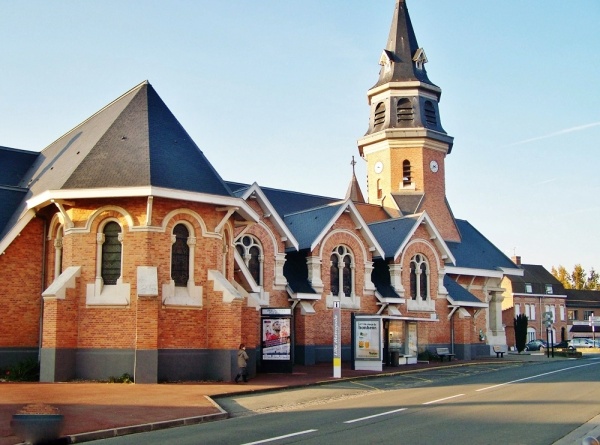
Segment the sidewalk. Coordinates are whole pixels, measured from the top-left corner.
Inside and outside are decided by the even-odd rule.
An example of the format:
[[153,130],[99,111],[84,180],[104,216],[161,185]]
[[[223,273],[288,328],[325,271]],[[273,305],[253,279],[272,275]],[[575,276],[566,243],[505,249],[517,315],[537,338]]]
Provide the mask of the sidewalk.
[[[11,416],[25,405],[33,403],[49,404],[59,408],[65,419],[63,434],[67,439],[61,443],[75,443],[91,440],[227,418],[227,414],[210,398],[219,395],[263,391],[305,386],[334,381],[332,364],[310,366],[295,365],[293,374],[259,374],[248,383],[204,383],[158,384],[154,385],[103,383],[0,383],[0,445],[12,445],[20,443],[20,439],[13,435],[10,426]],[[530,361],[556,360],[561,358],[548,359],[541,354],[519,355],[509,354],[502,359],[486,358],[480,360],[421,363],[396,367],[384,367],[384,371],[353,371],[347,366],[342,367],[342,379],[354,379],[385,374],[404,373],[439,367],[462,366],[485,362]]]

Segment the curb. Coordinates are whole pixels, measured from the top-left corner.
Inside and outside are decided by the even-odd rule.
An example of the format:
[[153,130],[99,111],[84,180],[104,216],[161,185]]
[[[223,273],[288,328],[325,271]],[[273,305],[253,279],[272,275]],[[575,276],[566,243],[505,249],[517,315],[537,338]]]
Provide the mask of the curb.
[[170,420],[166,421],[154,422],[145,424],[122,427],[108,429],[76,434],[65,436],[56,441],[57,444],[74,444],[97,440],[117,437],[132,434],[154,431],[176,427],[186,426],[227,419],[230,415],[208,396],[204,396],[220,413]]

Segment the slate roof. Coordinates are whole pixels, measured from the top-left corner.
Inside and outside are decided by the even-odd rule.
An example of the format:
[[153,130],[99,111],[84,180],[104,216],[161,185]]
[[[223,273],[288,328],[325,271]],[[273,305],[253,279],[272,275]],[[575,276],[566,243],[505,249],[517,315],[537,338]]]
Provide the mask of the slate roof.
[[565,289],[565,292],[567,296],[566,303],[567,307],[585,308],[594,309],[600,309],[600,290],[587,290]]
[[435,85],[429,79],[425,68],[420,69],[416,69],[413,58],[419,47],[406,4],[405,0],[397,0],[385,52],[392,61],[392,69],[388,71],[381,69],[379,79],[373,88],[380,85],[390,82],[399,81],[420,81],[431,85]]
[[403,215],[411,215],[419,212],[420,206],[422,202],[424,197],[424,193],[412,193],[408,194],[398,193],[392,193],[392,196],[398,207]]
[[461,242],[446,242],[450,250],[456,261],[456,267],[488,270],[492,270],[496,271],[500,268],[517,269],[516,265],[503,253],[493,244],[467,221],[455,219],[461,238]]
[[309,249],[313,242],[340,209],[344,202],[337,201],[338,203],[312,209],[291,214],[285,216],[284,220],[287,226],[292,232],[299,244],[299,249]]
[[418,219],[417,215],[403,218],[392,219],[367,225],[384,251],[386,258],[393,258],[402,244],[413,228]]
[[374,266],[372,274],[371,279],[378,293],[384,298],[400,298],[400,296],[395,290],[391,284],[391,280],[389,268],[384,259],[378,259],[374,261]]
[[522,277],[516,276],[506,276],[511,281],[513,293],[527,293],[525,285],[527,283],[531,284],[533,290],[529,293],[538,294],[547,294],[546,289],[546,284],[552,285],[554,295],[565,295],[565,290],[563,285],[548,271],[541,265],[523,264],[520,266],[524,273]]
[[482,301],[448,276],[446,275],[443,280],[444,287],[446,288],[452,301],[456,305],[469,305],[474,303],[479,304],[483,303]]
[[3,235],[7,225],[13,215],[26,195],[27,189],[19,185],[22,181],[23,177],[39,155],[40,153],[21,150],[0,146],[0,235]]
[[117,187],[154,186],[217,195],[232,196],[230,191],[211,164],[148,82],[143,82],[101,110],[43,150],[30,175],[26,179],[26,184],[34,195],[46,190]]

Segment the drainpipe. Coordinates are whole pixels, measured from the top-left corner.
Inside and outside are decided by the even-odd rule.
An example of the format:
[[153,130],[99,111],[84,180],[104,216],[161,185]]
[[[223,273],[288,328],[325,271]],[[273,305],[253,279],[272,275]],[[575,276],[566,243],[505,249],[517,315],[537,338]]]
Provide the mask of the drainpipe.
[[[42,243],[41,285],[42,293],[45,285],[46,277],[46,266],[45,262],[46,258],[46,240],[47,222],[44,218],[43,228]],[[39,324],[38,347],[38,365],[41,360],[41,354],[43,335],[43,324],[44,300],[40,292],[40,307]]]

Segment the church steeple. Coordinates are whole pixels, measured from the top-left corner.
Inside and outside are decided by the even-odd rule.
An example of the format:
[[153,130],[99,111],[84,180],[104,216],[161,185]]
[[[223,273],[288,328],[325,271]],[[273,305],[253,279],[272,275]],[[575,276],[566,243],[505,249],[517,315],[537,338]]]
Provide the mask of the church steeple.
[[351,164],[352,166],[352,176],[351,181],[347,190],[345,199],[347,200],[349,199],[353,202],[360,203],[364,203],[366,202],[363,195],[355,173],[355,166],[357,163],[354,159],[353,155]]
[[407,8],[405,0],[396,0],[396,5],[386,47],[381,56],[380,63],[382,66],[378,82],[374,87],[390,82],[411,81],[409,80],[419,81],[433,85],[428,78],[425,66],[427,60],[424,50],[418,46],[417,41]]
[[368,92],[370,111],[369,126],[366,134],[358,142],[359,153],[367,162],[368,203],[382,206],[405,215],[427,211],[445,240],[458,241],[460,237],[445,195],[445,156],[451,152],[454,139],[446,133],[441,124],[439,108],[441,89],[429,80],[425,67],[427,60],[424,49],[418,45],[405,0],[396,0],[389,36],[379,61],[381,67],[378,81]]

